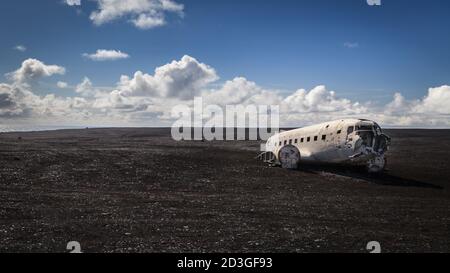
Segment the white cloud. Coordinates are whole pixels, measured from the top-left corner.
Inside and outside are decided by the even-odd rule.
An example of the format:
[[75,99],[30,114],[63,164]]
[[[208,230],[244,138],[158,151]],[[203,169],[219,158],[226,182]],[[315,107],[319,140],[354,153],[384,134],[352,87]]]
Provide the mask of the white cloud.
[[124,53],[119,50],[110,50],[100,49],[95,52],[97,53],[89,54],[87,53],[81,54],[85,57],[90,59],[94,61],[112,61],[122,59],[126,59],[130,56],[126,53]]
[[140,14],[137,18],[132,20],[132,21],[136,27],[143,29],[148,29],[157,27],[165,25],[166,23],[164,16],[161,14],[155,13],[157,14],[150,14],[152,15],[144,14]]
[[84,97],[94,97],[99,95],[103,92],[98,88],[94,87],[91,81],[88,77],[85,77],[82,81],[82,82],[78,84],[75,88],[75,92],[79,94]]
[[133,23],[137,27],[143,29],[148,29],[164,25],[166,24],[166,12],[174,13],[183,16],[184,5],[177,3],[172,0],[96,0],[98,3],[98,10],[91,13],[90,18],[96,25],[101,25],[116,20],[120,18],[124,18]]
[[286,109],[285,110],[290,113],[305,113],[322,112],[326,113],[339,112],[342,114],[356,114],[364,112],[365,108],[358,103],[354,103],[347,99],[337,97],[335,91],[328,91],[325,86],[317,86],[308,92],[302,88],[283,100],[283,105]]
[[253,104],[278,104],[281,102],[282,98],[278,95],[276,91],[270,90],[266,90],[259,86],[255,82],[249,81],[243,77],[238,77],[226,82],[220,89],[216,90],[208,90],[203,93],[204,98],[206,103],[211,104],[223,105],[240,104],[244,105]]
[[156,69],[154,75],[150,75],[137,70],[132,78],[125,76],[121,77],[118,87],[120,94],[124,96],[139,96],[162,97],[174,97],[184,99],[190,99],[199,94],[206,85],[219,79],[214,69],[207,65],[199,62],[196,59],[186,55],[179,61],[174,61]]
[[23,45],[18,45],[14,47],[14,49],[21,52],[24,52],[28,49]]
[[418,104],[413,107],[413,111],[417,113],[433,113],[446,115],[450,115],[450,86],[445,85],[443,86],[429,89],[427,94]]
[[[35,59],[29,59],[24,61],[19,69],[13,72],[8,74],[13,82],[9,84],[5,83],[0,83],[0,123],[4,123],[12,119],[12,125],[16,124],[17,121],[27,123],[33,126],[42,122],[58,122],[61,124],[78,120],[85,120],[90,114],[90,102],[82,98],[72,97],[58,97],[53,94],[42,96],[37,95],[33,90],[33,84],[27,81],[44,77],[48,77],[57,74],[64,74],[65,68],[55,65],[47,65],[40,61]],[[59,87],[66,84],[63,82],[59,82]]]
[[47,65],[39,60],[33,59],[28,59],[24,61],[19,69],[11,73],[7,74],[10,77],[17,82],[25,82],[43,77],[47,77],[51,76],[55,74],[59,74],[61,75],[65,74],[65,68],[60,66],[54,65]]
[[65,0],[65,3],[70,6],[80,6],[81,4],[81,0]]
[[68,87],[68,83],[62,81],[58,81],[57,83],[57,87],[63,89],[69,88]]
[[23,99],[31,93],[26,92],[21,89],[5,83],[0,83],[0,118],[3,117],[12,118],[10,117],[23,116],[27,112],[32,111],[26,104],[22,103]]
[[398,93],[395,94],[392,101],[385,108],[380,111],[376,112],[379,120],[387,124],[395,126],[422,127],[450,127],[450,87],[446,85],[438,87],[430,88],[427,95],[421,99],[411,100],[407,100],[402,94]]
[[[219,78],[213,68],[188,56],[157,68],[152,76],[139,71],[131,78],[122,76],[117,86],[107,88],[94,86],[88,77],[84,78],[82,82],[74,87],[77,97],[59,97],[53,94],[41,96],[36,94],[27,80],[64,73],[63,68],[57,65],[49,66],[40,61],[32,59],[25,61],[19,69],[11,73],[12,84],[0,83],[0,123],[4,124],[8,121],[13,124],[18,121],[28,122],[33,125],[45,122],[45,124],[54,123],[67,126],[77,124],[85,126],[120,126],[171,125],[170,114],[172,107],[181,103],[191,107],[195,96],[202,96],[205,104],[214,104],[222,106],[229,104],[252,105],[280,105],[282,126],[301,126],[345,117],[368,118],[378,121],[384,126],[433,127],[450,127],[450,86],[446,85],[429,89],[427,95],[420,99],[409,100],[399,93],[395,94],[391,102],[385,105],[381,105],[368,102],[363,103],[340,97],[337,93],[321,85],[310,90],[300,89],[287,95],[277,91],[266,89],[243,77],[238,77],[220,84],[215,82],[213,89],[211,84]],[[64,82],[58,82],[59,87],[70,87]]]
[[280,106],[281,121],[286,126],[293,126],[304,125],[322,121],[331,120],[342,117],[356,117],[359,115],[366,115],[368,113],[368,107],[358,102],[354,102],[345,98],[339,98],[334,91],[328,91],[325,86],[318,86],[309,91],[300,89],[287,96],[283,96],[276,90],[271,90],[265,89],[250,81],[242,77],[238,77],[231,81],[227,81],[219,90],[205,90],[203,94],[203,98],[206,104],[228,105],[276,105]]
[[13,83],[14,84],[0,84],[0,121],[4,121],[9,119],[30,121],[28,123],[35,125],[40,121],[47,122],[43,120],[59,120],[63,122],[69,117],[74,120],[83,116],[86,112],[87,102],[81,98],[66,98],[58,97],[53,94],[42,96],[38,96],[31,90],[29,85]]

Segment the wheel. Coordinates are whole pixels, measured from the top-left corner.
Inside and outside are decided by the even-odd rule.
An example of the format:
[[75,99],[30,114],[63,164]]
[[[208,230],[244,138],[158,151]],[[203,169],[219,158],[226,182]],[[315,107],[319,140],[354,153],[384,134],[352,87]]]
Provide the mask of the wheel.
[[279,153],[279,160],[281,164],[282,168],[289,169],[298,169],[299,164],[301,158],[299,150],[294,146],[292,145],[288,145],[281,148],[281,149]]
[[370,173],[378,173],[383,172],[386,166],[386,160],[384,156],[378,156],[380,157],[376,157],[368,161],[367,166],[367,171]]

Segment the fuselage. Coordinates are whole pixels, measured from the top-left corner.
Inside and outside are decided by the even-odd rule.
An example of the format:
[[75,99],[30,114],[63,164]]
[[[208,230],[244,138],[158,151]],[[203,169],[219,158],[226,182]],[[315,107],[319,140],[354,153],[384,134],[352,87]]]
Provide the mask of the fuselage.
[[278,161],[280,158],[280,150],[289,145],[297,148],[300,154],[301,162],[321,162],[338,163],[347,162],[364,163],[375,158],[383,158],[389,144],[389,138],[383,134],[379,125],[373,121],[361,119],[343,119],[288,131],[273,136],[266,142],[266,151],[272,152]]

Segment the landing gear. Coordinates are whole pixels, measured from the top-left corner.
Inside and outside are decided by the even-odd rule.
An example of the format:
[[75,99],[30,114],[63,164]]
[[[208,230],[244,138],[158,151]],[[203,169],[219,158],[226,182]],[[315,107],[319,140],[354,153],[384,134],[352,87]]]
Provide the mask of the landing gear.
[[257,159],[264,162],[265,163],[267,163],[272,167],[277,165],[277,162],[275,154],[272,152],[264,152],[257,156]]
[[301,156],[299,151],[295,146],[291,145],[287,145],[282,148],[281,149],[279,153],[279,160],[281,164],[282,168],[294,170],[292,169],[298,169],[300,161]]
[[378,156],[371,159],[367,162],[367,171],[370,173],[379,173],[383,171],[384,171],[387,162],[384,156]]

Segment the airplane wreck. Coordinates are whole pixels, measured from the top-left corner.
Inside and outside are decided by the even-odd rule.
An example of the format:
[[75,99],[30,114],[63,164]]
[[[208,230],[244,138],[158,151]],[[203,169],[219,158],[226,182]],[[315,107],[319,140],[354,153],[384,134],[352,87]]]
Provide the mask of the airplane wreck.
[[269,138],[265,146],[265,151],[258,156],[259,159],[273,166],[280,166],[287,169],[297,169],[303,163],[324,163],[343,164],[362,165],[366,167],[368,172],[375,173],[381,172],[385,169],[387,160],[385,155],[390,145],[391,138],[383,133],[381,127],[374,121],[362,119],[342,119],[329,122],[284,132],[280,133]]

